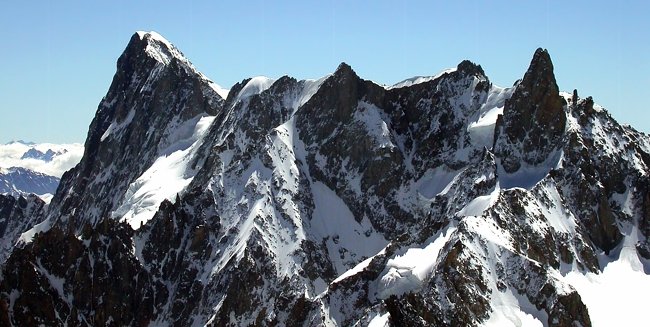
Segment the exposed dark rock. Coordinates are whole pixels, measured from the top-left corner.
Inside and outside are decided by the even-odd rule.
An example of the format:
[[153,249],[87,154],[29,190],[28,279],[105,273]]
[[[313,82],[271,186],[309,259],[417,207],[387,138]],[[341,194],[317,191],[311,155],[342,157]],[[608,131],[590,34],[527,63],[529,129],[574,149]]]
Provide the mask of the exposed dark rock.
[[43,217],[45,206],[45,202],[35,195],[30,195],[14,197],[10,195],[4,195],[0,194],[0,266],[1,268],[13,249],[20,235],[41,221]]
[[560,95],[553,71],[553,65],[547,51],[540,48],[535,52],[529,68],[510,99],[506,100],[502,119],[495,129],[495,154],[499,157],[506,172],[516,172],[522,164],[537,165],[546,160],[552,151],[562,146],[561,141],[566,127],[566,115],[563,108],[566,104],[564,100]]
[[[224,101],[209,84],[209,80],[195,70],[176,48],[150,34],[135,33],[118,61],[116,73],[107,94],[99,105],[96,116],[90,125],[83,157],[77,166],[63,175],[60,189],[54,197],[51,215],[57,217],[69,217],[72,226],[83,226],[86,222],[95,223],[115,209],[131,182],[141,175],[174,140],[170,138],[181,125],[203,115],[216,115]],[[97,183],[97,179],[102,180],[108,173],[112,176],[105,183]]]
[[[73,234],[55,227],[44,233],[37,235],[33,242],[15,251],[7,262],[0,285],[0,298],[11,307],[20,309],[7,312],[12,325],[27,326],[42,324],[53,325],[70,325],[100,324],[146,326],[152,318],[155,308],[166,295],[156,294],[156,290],[164,287],[151,279],[135,258],[129,256],[132,231],[128,225],[118,224],[111,220],[104,220],[88,239],[79,239]],[[17,297],[11,295],[15,290],[19,292]]]

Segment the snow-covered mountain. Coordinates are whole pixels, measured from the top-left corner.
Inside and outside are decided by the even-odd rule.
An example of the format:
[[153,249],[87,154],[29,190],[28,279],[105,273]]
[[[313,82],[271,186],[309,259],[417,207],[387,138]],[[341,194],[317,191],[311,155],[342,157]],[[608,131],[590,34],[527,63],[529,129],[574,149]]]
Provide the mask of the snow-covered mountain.
[[[524,77],[509,89],[493,85],[479,65],[466,61],[435,76],[412,78],[387,88],[361,78],[344,62],[332,74],[316,80],[249,78],[225,90],[202,75],[172,44],[156,33],[136,32],[117,63],[117,73],[91,124],[80,163],[64,175],[51,204],[45,208],[26,199],[0,201],[0,221],[18,222],[14,228],[5,227],[0,286],[0,322],[4,325],[144,325],[433,326],[610,325],[613,318],[619,323],[638,323],[644,320],[643,304],[619,289],[650,292],[650,137],[618,123],[591,99],[558,91],[549,53],[538,48]],[[615,302],[602,297],[612,289],[619,291]]]
[[23,194],[28,194],[32,193],[40,196],[48,200],[54,194],[59,183],[59,178],[36,172],[25,168],[17,167],[12,167],[8,169],[0,168],[0,194],[9,194],[17,197]]
[[14,196],[25,195],[32,193],[41,196],[45,201],[49,202],[56,190],[61,176],[79,162],[83,153],[83,146],[79,144],[53,144],[45,143],[37,144],[32,142],[18,141],[13,141],[6,144],[0,145],[0,194],[10,194]]

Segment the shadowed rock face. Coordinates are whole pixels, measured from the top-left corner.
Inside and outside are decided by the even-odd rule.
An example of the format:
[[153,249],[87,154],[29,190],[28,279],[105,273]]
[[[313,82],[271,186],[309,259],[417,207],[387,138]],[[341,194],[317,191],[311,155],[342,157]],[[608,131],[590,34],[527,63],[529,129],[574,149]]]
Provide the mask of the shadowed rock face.
[[16,197],[9,195],[4,195],[0,194],[0,266],[2,266],[13,249],[15,243],[21,234],[40,222],[43,218],[45,206],[45,202],[35,195],[20,195]]
[[[385,88],[359,77],[348,64],[341,64],[334,73],[318,81],[300,81],[286,76],[274,81],[263,78],[247,79],[233,86],[225,101],[216,95],[210,84],[172,45],[152,34],[135,34],[118,63],[118,72],[92,123],[83,161],[67,175],[47,214],[52,227],[42,226],[31,242],[12,248],[0,278],[0,325],[146,325],[277,326],[365,325],[380,316],[394,326],[479,326],[500,308],[494,301],[511,293],[524,311],[549,326],[592,325],[582,297],[562,278],[563,268],[579,272],[599,272],[599,254],[614,250],[626,236],[622,231],[639,227],[638,254],[650,257],[650,192],[648,187],[650,138],[618,124],[590,99],[573,99],[568,107],[558,92],[548,52],[538,49],[524,78],[512,90],[492,86],[480,66],[465,60],[454,69],[415,85]],[[178,126],[203,115],[216,116],[193,155],[187,158],[195,174],[185,189],[159,203],[156,214],[137,230],[109,215],[131,184],[166,151]],[[37,201],[0,198],[0,229],[6,217],[19,217],[23,225],[14,236],[45,217]],[[557,150],[563,158],[529,188],[504,188],[500,175],[542,165]],[[615,157],[614,142],[627,151]],[[487,119],[504,110],[496,123]]]
[[566,116],[563,109],[566,103],[560,95],[553,71],[553,65],[547,51],[540,48],[535,53],[528,69],[522,80],[517,84],[516,89],[511,98],[507,100],[496,130],[497,136],[495,140],[495,153],[500,159],[506,172],[515,172],[520,168],[521,164],[536,165],[546,160],[551,152],[561,146],[560,142],[564,133],[566,124]]

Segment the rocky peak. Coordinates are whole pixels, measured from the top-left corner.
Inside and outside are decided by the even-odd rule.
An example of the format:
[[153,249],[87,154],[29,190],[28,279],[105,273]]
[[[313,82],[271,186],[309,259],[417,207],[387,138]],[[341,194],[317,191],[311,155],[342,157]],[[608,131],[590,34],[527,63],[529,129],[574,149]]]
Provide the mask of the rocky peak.
[[[357,107],[359,101],[366,94],[368,85],[355,73],[349,65],[345,63],[341,63],[333,74],[324,81],[322,85],[312,97],[309,104],[305,105],[300,111],[298,115],[298,119],[299,125],[303,125],[302,121],[305,120],[305,123],[318,125],[322,128],[311,130],[300,136],[305,138],[306,143],[310,143],[314,140],[313,138],[323,139],[330,135],[340,123],[346,123],[350,121],[353,112]],[[374,88],[380,88],[378,85]],[[317,135],[314,135],[314,130]]]
[[[72,172],[64,175],[61,182],[61,188],[55,197],[51,216],[81,216],[75,218],[77,227],[110,215],[115,210],[131,183],[143,173],[164,152],[183,149],[188,145],[169,148],[181,138],[188,138],[201,117],[217,115],[224,101],[207,78],[196,70],[193,66],[171,43],[155,32],[137,32],[131,38],[126,48],[118,60],[116,72],[107,94],[99,105],[97,112],[90,126],[85,146],[85,152],[80,162]],[[84,210],[85,204],[94,206],[96,210]]]
[[334,72],[334,76],[342,77],[345,76],[349,76],[353,75],[356,76],[356,74],[352,68],[351,66],[344,62],[341,62]]
[[503,116],[499,121],[496,129],[495,148],[497,156],[501,158],[504,168],[508,172],[513,172],[518,170],[522,163],[536,165],[546,160],[551,151],[557,147],[560,139],[564,132],[566,123],[566,115],[564,111],[565,101],[560,95],[553,71],[553,66],[550,56],[546,50],[539,48],[535,53],[528,69],[523,78],[517,85],[512,97],[505,102]]
[[485,74],[481,66],[472,62],[468,60],[463,60],[462,62],[458,64],[457,69],[458,72],[461,72],[471,76],[485,76]]
[[161,35],[155,32],[145,32],[139,31],[135,33],[134,37],[137,35],[145,46],[145,52],[150,56],[167,65],[173,57],[182,61],[187,61],[181,52]]

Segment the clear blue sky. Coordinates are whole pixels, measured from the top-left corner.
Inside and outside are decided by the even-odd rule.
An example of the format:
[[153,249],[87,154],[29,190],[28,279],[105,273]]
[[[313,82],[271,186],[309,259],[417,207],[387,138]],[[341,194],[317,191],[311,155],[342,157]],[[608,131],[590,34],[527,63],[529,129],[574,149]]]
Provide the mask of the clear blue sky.
[[650,83],[650,1],[388,1],[266,1],[251,0],[226,3],[214,1],[5,1],[0,6],[0,143],[21,138],[38,142],[83,142],[98,104],[110,85],[117,59],[135,30],[155,30],[172,42],[205,74],[225,88],[247,77],[262,75],[276,78],[286,74],[298,78],[318,78],[333,71],[344,60],[362,77],[387,85],[415,75],[432,75],[465,59],[480,63],[493,83],[507,87],[523,76],[536,47],[547,47],[553,59],[560,88],[567,91],[577,88],[581,96],[593,95],[596,102],[606,107],[619,122],[628,123],[640,130],[650,132],[650,107],[647,97]]

